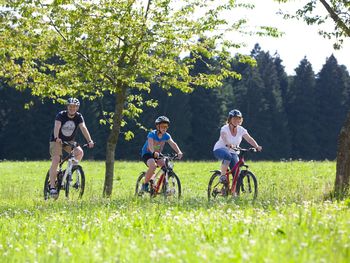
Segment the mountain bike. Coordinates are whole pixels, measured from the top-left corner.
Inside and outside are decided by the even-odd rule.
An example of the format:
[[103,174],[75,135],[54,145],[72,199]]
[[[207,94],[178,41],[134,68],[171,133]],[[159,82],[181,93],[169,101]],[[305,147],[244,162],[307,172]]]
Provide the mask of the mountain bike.
[[[55,184],[55,189],[56,187],[58,194],[57,199],[61,190],[65,191],[65,196],[72,200],[81,198],[83,196],[85,188],[85,175],[82,167],[76,163],[79,163],[75,158],[74,153],[74,149],[80,145],[76,143],[66,142],[62,142],[63,145],[71,147],[71,151],[65,158],[60,161]],[[46,175],[44,186],[44,199],[46,200],[50,198],[50,179],[49,170]],[[62,168],[64,163],[68,162],[65,169]],[[88,144],[81,145],[83,148],[88,146]]]
[[[236,196],[243,200],[250,200],[252,201],[256,199],[258,194],[258,183],[255,175],[248,169],[249,167],[245,163],[244,157],[246,153],[251,152],[256,152],[256,148],[250,148],[246,149],[237,147],[233,150],[239,151],[239,160],[232,169],[228,169],[226,173],[226,183],[220,181],[221,171],[215,170],[210,172],[214,172],[211,177],[208,186],[208,200],[223,197],[225,198],[229,195]],[[232,175],[232,183],[230,183],[230,175]]]
[[149,186],[149,191],[143,191],[142,188],[145,178],[145,172],[142,172],[139,176],[136,183],[135,194],[137,196],[142,197],[150,195],[152,198],[158,195],[162,195],[168,199],[179,199],[181,196],[181,185],[180,180],[173,170],[174,164],[174,160],[178,159],[177,154],[168,155],[162,154],[157,159],[164,159],[164,166],[161,167],[155,175],[150,181]]

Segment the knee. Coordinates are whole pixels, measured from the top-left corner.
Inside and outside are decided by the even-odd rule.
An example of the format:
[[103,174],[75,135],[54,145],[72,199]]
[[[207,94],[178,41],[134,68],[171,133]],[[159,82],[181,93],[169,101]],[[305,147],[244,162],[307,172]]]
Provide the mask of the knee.
[[155,162],[149,162],[148,166],[149,170],[150,171],[154,172],[155,171],[157,166]]

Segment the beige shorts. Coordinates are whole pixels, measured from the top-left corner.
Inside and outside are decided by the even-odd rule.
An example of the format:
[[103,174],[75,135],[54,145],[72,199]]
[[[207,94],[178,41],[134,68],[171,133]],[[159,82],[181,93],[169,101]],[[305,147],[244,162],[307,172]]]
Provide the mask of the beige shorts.
[[65,146],[63,147],[61,143],[51,142],[50,141],[49,150],[49,151],[51,158],[58,155],[61,156],[63,155],[62,150],[65,150],[68,154],[72,150],[71,147],[67,146]]

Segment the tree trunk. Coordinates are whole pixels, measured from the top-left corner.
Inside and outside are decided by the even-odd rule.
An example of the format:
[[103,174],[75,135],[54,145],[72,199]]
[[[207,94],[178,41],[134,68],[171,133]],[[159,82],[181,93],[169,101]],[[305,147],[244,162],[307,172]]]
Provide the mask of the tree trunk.
[[105,179],[103,191],[103,197],[110,197],[112,193],[113,187],[114,168],[115,156],[115,151],[120,131],[121,123],[123,115],[124,104],[126,100],[126,87],[123,86],[121,89],[121,92],[117,93],[116,96],[115,109],[113,119],[113,126],[108,138],[107,142],[106,153],[106,162]]
[[349,112],[344,125],[342,128],[338,137],[337,156],[336,172],[335,187],[334,191],[336,197],[343,197],[347,192],[349,188],[350,168],[350,114]]

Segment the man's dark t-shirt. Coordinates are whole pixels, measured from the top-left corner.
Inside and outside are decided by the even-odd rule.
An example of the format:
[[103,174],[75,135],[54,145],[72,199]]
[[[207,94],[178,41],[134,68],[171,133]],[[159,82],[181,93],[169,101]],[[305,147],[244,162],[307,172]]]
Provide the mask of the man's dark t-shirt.
[[[61,127],[59,131],[59,138],[63,141],[73,141],[77,133],[77,131],[79,124],[84,122],[84,119],[82,115],[78,112],[77,112],[73,118],[69,118],[68,115],[68,111],[66,111],[68,110],[62,111],[57,114],[55,120],[60,121],[61,123]],[[54,141],[54,135],[52,130],[51,138],[50,141]]]

